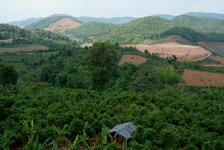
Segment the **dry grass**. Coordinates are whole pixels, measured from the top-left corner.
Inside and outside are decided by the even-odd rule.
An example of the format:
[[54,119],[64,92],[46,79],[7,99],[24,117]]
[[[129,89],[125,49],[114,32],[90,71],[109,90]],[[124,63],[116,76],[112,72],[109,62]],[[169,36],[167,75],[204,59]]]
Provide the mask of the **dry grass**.
[[137,66],[146,62],[147,60],[148,59],[137,55],[123,55],[121,59],[122,60],[120,60],[118,65],[122,65],[126,63],[131,63],[137,65]]
[[211,54],[210,52],[203,48],[199,46],[185,45],[181,44],[177,42],[161,42],[163,43],[159,43],[150,45],[139,44],[135,45],[134,44],[128,45],[121,45],[124,47],[134,47],[138,49],[139,51],[144,52],[146,49],[149,53],[153,54],[157,54],[160,57],[165,58],[169,57],[173,55],[176,55],[177,59],[180,61],[190,60],[197,61],[204,59],[210,56]]
[[81,25],[80,23],[75,21],[70,18],[64,18],[52,24],[47,28],[44,29],[50,31],[55,32],[64,33],[66,30],[76,28]]
[[206,72],[196,71],[185,69],[183,74],[182,77],[185,82],[187,85],[198,86],[212,86],[210,85],[220,87],[224,86],[224,74],[214,73]]

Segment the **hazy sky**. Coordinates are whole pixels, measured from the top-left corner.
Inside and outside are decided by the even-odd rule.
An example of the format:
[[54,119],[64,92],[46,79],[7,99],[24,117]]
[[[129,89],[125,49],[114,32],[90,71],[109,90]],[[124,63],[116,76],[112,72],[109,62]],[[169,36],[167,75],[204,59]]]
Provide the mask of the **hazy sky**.
[[224,0],[0,0],[0,22],[4,22],[25,19],[32,17],[42,17],[48,16],[55,13],[65,13],[76,17],[81,16],[106,17],[111,17],[128,16],[137,17],[148,16],[154,14],[159,14],[164,13],[174,15],[178,15],[182,13],[191,12],[203,12],[224,13]]

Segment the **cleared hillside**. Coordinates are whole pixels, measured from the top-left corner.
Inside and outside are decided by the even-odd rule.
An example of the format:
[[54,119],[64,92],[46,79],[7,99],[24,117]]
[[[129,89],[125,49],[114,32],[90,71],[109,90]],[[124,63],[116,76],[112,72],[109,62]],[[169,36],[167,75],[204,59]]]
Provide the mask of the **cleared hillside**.
[[[75,23],[80,24],[80,21],[79,21],[72,17],[68,16],[54,16],[52,17],[48,17],[37,22],[27,26],[25,28],[29,30],[33,30],[31,31],[38,29],[42,29],[46,28],[49,29],[60,26],[63,28],[64,21],[60,21],[62,22],[59,21],[66,18],[68,20],[69,17],[69,22],[73,21]],[[56,29],[60,30],[59,28]],[[57,24],[54,24],[55,23]]]

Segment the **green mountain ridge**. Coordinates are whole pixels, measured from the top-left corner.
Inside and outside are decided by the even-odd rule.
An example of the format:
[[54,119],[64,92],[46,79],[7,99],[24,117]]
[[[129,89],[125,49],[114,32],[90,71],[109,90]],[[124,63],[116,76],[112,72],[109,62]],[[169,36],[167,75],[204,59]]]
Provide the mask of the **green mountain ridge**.
[[211,32],[224,33],[224,20],[217,19],[206,17],[198,17],[183,15],[175,18],[173,20],[175,23],[185,25],[191,27],[196,30],[201,31],[207,32]]

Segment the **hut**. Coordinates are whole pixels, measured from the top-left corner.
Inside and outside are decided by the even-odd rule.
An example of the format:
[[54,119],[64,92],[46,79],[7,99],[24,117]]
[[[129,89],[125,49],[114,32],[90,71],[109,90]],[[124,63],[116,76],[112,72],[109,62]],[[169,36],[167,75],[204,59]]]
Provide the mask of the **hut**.
[[118,125],[117,125],[109,131],[111,132],[109,133],[113,134],[118,133],[116,134],[124,140],[129,140],[131,138],[131,134],[136,130],[136,127],[133,122],[129,122],[127,123],[122,124]]

